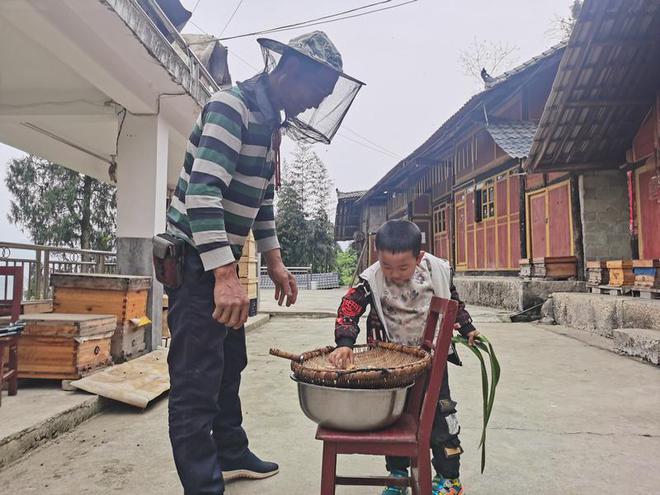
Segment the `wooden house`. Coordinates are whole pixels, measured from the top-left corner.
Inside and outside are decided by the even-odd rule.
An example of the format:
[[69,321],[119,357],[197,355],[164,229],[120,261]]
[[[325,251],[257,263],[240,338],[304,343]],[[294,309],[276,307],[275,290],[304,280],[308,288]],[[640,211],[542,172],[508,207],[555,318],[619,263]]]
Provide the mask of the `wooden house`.
[[[587,261],[640,259],[653,260],[660,258],[660,49],[660,1],[587,0],[569,41],[554,47],[517,68],[487,82],[484,90],[470,99],[427,140],[350,205],[354,215],[361,217],[360,231],[371,236],[386,219],[405,218],[415,222],[423,232],[423,249],[450,260],[457,271],[465,274],[516,275],[522,258],[526,274],[539,261],[543,272],[553,261],[576,264],[576,269],[566,270],[584,281]],[[375,261],[373,251],[367,262]]]
[[629,259],[651,260],[647,265],[653,269],[660,250],[660,2],[639,0],[586,0],[579,18],[568,43],[549,96],[525,167],[528,172],[548,174],[569,173],[573,181],[579,184],[580,204],[573,207],[579,211],[579,250],[586,261],[619,260],[619,264],[630,264]]

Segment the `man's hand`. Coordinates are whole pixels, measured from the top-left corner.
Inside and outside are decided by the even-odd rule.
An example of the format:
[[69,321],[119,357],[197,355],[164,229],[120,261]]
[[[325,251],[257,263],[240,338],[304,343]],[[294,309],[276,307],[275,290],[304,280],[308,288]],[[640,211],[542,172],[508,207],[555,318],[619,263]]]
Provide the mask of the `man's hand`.
[[239,330],[247,320],[249,309],[249,301],[246,291],[240,283],[236,270],[235,262],[214,270],[215,280],[214,295],[215,309],[213,313],[213,318],[228,327]]
[[331,352],[328,358],[331,364],[338,368],[343,369],[347,368],[350,365],[354,364],[354,355],[352,349],[349,347],[340,347]]
[[297,300],[298,290],[296,278],[287,270],[283,263],[279,248],[265,253],[266,262],[269,276],[275,285],[275,299],[281,307],[286,299],[286,306],[288,307],[294,304]]
[[[480,332],[476,329],[467,334],[468,342],[469,345],[472,346],[474,345],[475,338],[479,336]],[[460,329],[460,325],[458,323],[454,323],[454,327],[455,331]]]

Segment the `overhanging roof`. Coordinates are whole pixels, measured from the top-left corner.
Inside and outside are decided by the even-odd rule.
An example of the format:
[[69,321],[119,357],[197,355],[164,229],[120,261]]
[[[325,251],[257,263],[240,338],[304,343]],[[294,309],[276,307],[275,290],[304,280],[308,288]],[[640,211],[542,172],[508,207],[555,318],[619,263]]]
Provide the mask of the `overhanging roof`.
[[538,124],[532,121],[522,121],[498,119],[490,119],[487,124],[486,129],[489,133],[497,145],[512,158],[525,158],[529,154],[537,128]]
[[533,171],[581,169],[615,167],[625,163],[625,152],[630,146],[635,133],[655,99],[655,92],[660,82],[660,0],[585,0],[581,13],[570,38],[542,116],[526,166]]
[[562,55],[566,43],[559,43],[537,56],[496,78],[493,82],[489,83],[485,90],[472,97],[420,146],[395,166],[368,191],[358,202],[362,202],[378,194],[381,190],[386,189],[405,175],[418,171],[436,162],[446,152],[453,138],[464,129],[466,125],[474,125],[474,120],[470,118],[475,112],[479,112],[479,118],[483,119],[483,108],[488,109],[518,90],[541,70],[558,62]]

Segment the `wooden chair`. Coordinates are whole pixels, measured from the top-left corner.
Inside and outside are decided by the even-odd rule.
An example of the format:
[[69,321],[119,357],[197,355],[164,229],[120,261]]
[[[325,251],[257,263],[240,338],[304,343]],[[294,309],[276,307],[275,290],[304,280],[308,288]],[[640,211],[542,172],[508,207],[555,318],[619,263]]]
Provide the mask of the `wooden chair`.
[[[1,406],[2,392],[5,383],[7,383],[8,389],[8,394],[12,396],[17,394],[18,376],[18,335],[14,334],[4,335],[0,334],[0,404]],[[0,300],[0,316],[9,316],[9,320],[10,324],[17,322],[20,316],[23,288],[23,267],[14,267],[2,266],[0,269],[0,276],[4,276],[6,285],[8,277],[13,277],[13,284],[12,299],[4,299]],[[5,348],[8,356],[6,370],[5,367]]]
[[[432,479],[430,451],[430,437],[442,382],[446,368],[448,352],[451,340],[458,305],[455,301],[433,297],[425,328],[422,347],[428,351],[432,349],[438,321],[441,318],[439,334],[435,347],[431,368],[426,377],[418,379],[410,393],[404,414],[395,424],[383,430],[372,432],[350,432],[331,430],[321,427],[317,430],[316,439],[323,441],[323,452],[321,490],[321,495],[334,495],[336,485],[385,486],[410,486],[414,495],[430,495]],[[411,457],[412,475],[406,478],[378,477],[345,477],[336,475],[336,462],[338,454],[355,454]]]

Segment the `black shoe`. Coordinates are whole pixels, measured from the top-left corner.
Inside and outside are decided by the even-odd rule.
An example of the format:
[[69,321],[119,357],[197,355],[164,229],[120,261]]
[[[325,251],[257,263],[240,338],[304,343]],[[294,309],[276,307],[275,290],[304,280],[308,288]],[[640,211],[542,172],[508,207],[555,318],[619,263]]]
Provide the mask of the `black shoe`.
[[255,454],[248,450],[242,458],[228,462],[223,462],[221,466],[225,482],[226,481],[243,478],[252,479],[264,479],[276,475],[279,471],[279,466],[275,463],[260,460]]

